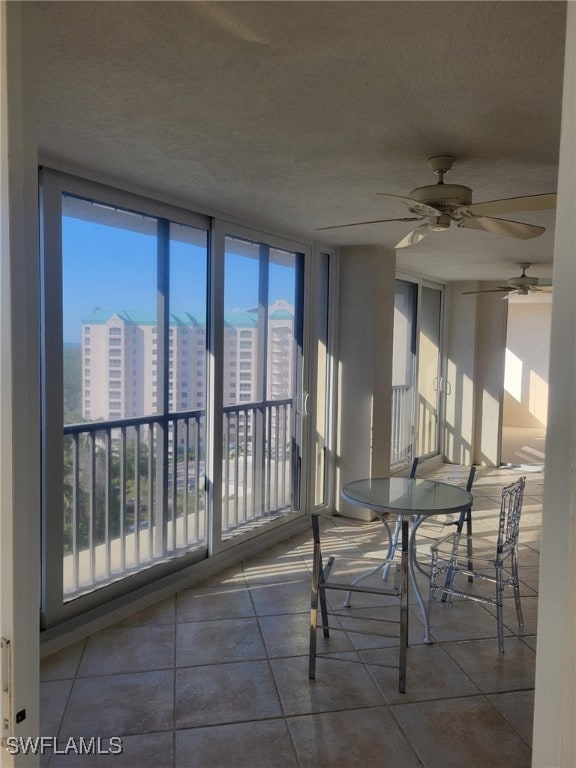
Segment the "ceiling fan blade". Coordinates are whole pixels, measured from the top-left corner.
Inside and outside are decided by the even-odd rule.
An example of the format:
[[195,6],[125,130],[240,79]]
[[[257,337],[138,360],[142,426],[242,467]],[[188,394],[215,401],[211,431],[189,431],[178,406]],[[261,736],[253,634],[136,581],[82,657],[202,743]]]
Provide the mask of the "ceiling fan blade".
[[428,216],[437,216],[441,215],[441,211],[431,206],[411,198],[400,196],[384,193],[377,193],[378,195],[387,197],[388,198],[400,202],[408,207],[413,212],[419,213]]
[[379,223],[398,222],[420,221],[425,217],[406,217],[402,218],[380,220],[377,220],[358,222],[340,225],[319,228],[314,231],[319,231],[363,225]]
[[472,291],[462,292],[462,295],[468,295],[484,293],[499,292],[509,292],[513,290],[512,288],[501,286],[503,287],[498,287],[494,289],[488,289]]
[[528,239],[536,237],[542,234],[546,228],[513,221],[486,217],[475,218],[465,219],[458,222],[458,226],[461,227],[487,231],[499,235],[521,239]]
[[429,230],[428,225],[424,224],[417,227],[406,235],[405,237],[394,246],[397,249],[407,247],[418,243],[428,234]]
[[454,213],[465,216],[469,213],[474,215],[487,216],[544,210],[554,209],[556,206],[556,194],[542,194],[529,196],[496,200],[470,204],[459,209]]
[[548,278],[539,278],[538,281],[538,286],[541,287],[551,287],[552,285],[552,279]]

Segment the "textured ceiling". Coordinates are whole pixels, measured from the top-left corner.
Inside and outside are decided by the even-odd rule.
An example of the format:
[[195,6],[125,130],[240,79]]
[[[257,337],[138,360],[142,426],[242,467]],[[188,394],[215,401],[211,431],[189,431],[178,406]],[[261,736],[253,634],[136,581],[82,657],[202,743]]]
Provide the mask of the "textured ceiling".
[[[185,201],[193,209],[224,212],[261,224],[269,230],[336,244],[377,243],[391,248],[411,227],[410,223],[381,224],[316,234],[317,228],[341,223],[411,215],[395,203],[376,196],[377,191],[406,196],[413,188],[436,182],[423,161],[433,154],[454,154],[458,162],[445,181],[472,186],[475,201],[550,192],[556,189],[566,8],[564,2],[434,2],[26,2],[38,67],[39,148],[42,156]],[[517,262],[534,262],[534,275],[549,276],[553,247],[554,211],[510,217],[548,227],[544,236],[524,242],[468,229],[432,234],[418,245],[398,252],[399,266],[442,279],[503,279],[519,272]]]

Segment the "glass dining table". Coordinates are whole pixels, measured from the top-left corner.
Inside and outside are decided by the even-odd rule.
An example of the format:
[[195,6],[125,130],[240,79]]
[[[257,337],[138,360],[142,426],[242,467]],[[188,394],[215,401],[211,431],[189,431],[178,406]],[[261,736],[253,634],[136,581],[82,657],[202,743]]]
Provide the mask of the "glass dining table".
[[[410,516],[409,539],[408,543],[409,553],[408,561],[410,584],[420,608],[424,625],[424,643],[431,643],[428,607],[419,589],[416,578],[416,533],[421,524],[430,516],[457,513],[472,506],[473,494],[460,487],[432,480],[394,477],[390,478],[373,477],[350,482],[343,486],[341,493],[342,498],[356,506],[375,511],[384,524],[389,515],[396,517]],[[390,533],[388,529],[389,541],[391,542]]]

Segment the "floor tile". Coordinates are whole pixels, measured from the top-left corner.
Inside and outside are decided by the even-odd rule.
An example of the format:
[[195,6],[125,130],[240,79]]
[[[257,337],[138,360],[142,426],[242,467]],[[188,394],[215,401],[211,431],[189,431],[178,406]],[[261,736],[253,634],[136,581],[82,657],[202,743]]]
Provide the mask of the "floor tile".
[[176,612],[176,621],[183,622],[216,619],[229,619],[254,616],[254,610],[248,589],[244,587],[233,587],[221,585],[212,587],[192,588],[181,592],[177,595]]
[[383,696],[362,663],[331,659],[317,659],[316,670],[316,677],[313,681],[308,678],[308,656],[296,658],[276,659],[271,660],[272,668],[286,715],[308,714],[318,712],[326,712],[335,710],[379,706],[386,703]]
[[176,644],[176,667],[197,666],[266,658],[266,651],[259,630],[256,618],[233,619],[205,621],[178,624]]
[[372,708],[315,714],[290,718],[288,723],[297,752],[301,768],[333,768],[338,765],[347,768],[417,768],[420,763],[413,749],[404,735],[400,730],[387,707]]
[[[174,768],[173,743],[174,739],[173,730],[156,733],[146,733],[122,737],[121,754],[76,754],[72,752],[62,755],[53,755],[49,768]],[[101,751],[108,750],[112,748],[108,740],[101,740]],[[66,743],[58,746],[63,752],[66,748]]]
[[300,613],[310,609],[311,591],[311,583],[309,575],[304,581],[294,581],[278,584],[267,584],[259,583],[250,585],[250,591],[256,611],[259,616],[292,613]]
[[530,689],[534,687],[535,660],[535,652],[518,638],[509,636],[505,641],[505,653],[499,653],[497,639],[479,640],[473,640],[455,643],[446,643],[444,647],[449,654],[479,688],[483,693],[492,693],[523,689]]
[[243,567],[241,562],[202,580],[195,585],[197,588],[201,588],[220,585],[229,586],[246,587],[246,581]]
[[425,768],[488,768],[530,768],[531,752],[522,739],[512,730],[507,722],[484,697],[471,697],[431,702],[415,703],[390,707],[392,712],[415,749]]
[[176,768],[188,768],[193,765],[203,768],[237,768],[241,766],[252,768],[299,768],[298,763],[286,723],[283,719],[276,719],[244,723],[225,724],[206,728],[201,727],[188,730],[180,730],[176,732]]
[[[308,680],[308,661],[312,543],[310,531],[304,531],[216,575],[42,661],[42,731],[46,735],[97,737],[122,736],[123,755],[46,755],[41,768],[117,765],[129,768],[224,768],[240,765],[255,768],[322,768],[326,766],[381,768],[404,766],[508,768],[529,766],[533,701],[542,480],[542,472],[528,476],[521,530],[520,573],[525,626],[518,629],[512,598],[505,601],[505,655],[498,654],[496,621],[491,607],[459,599],[451,606],[435,602],[432,612],[432,645],[423,645],[422,617],[412,589],[410,596],[410,647],[408,651],[407,694],[398,694],[398,640],[352,633],[353,628],[370,629],[376,616],[399,613],[396,598],[390,607],[373,607],[371,596],[354,594],[352,609],[342,609],[342,595],[328,594],[329,604],[345,615],[330,620],[348,631],[333,631],[327,641],[317,632],[318,652],[330,658],[318,658],[316,680]],[[386,535],[380,521],[366,522],[340,517],[321,517],[324,556],[334,553],[342,565],[344,557],[382,557]],[[519,476],[516,470],[479,468],[474,487],[474,531],[496,540],[501,489]],[[469,469],[447,464],[426,475],[462,486]],[[440,534],[428,524],[419,530],[419,561],[428,563],[430,542]],[[416,574],[423,596],[427,597],[428,576]],[[439,738],[449,721],[450,739]]]
[[145,626],[159,624],[173,624],[175,620],[175,605],[176,599],[174,596],[157,603],[133,614],[115,625],[116,627]]
[[397,679],[398,649],[370,650],[360,652],[360,657],[368,664],[368,668],[385,697],[388,703],[403,703],[422,700],[433,700],[479,694],[479,689],[451,658],[440,644],[415,646],[408,649],[406,690],[404,694],[398,692]]
[[[264,616],[259,619],[259,623],[269,658],[307,655],[309,653],[310,633],[310,612],[306,613]],[[339,631],[333,631],[329,639],[325,641],[320,629],[317,634],[318,653],[325,652],[346,652],[354,650],[353,645],[346,633]]]
[[310,579],[310,572],[304,560],[298,554],[283,558],[278,557],[270,558],[252,558],[243,562],[246,581],[250,586],[264,584],[282,584],[288,581],[292,582]]
[[88,639],[78,672],[79,677],[115,674],[119,673],[166,669],[174,667],[174,647],[175,627],[171,625],[144,625],[144,626],[113,628],[100,631]]
[[522,641],[535,651],[536,651],[537,643],[537,639],[536,635],[532,635],[528,636],[522,636]]
[[[430,614],[430,623],[432,638],[440,642],[493,637],[497,637],[497,623],[495,617],[482,604],[469,600],[455,599],[453,603],[437,601],[433,604]],[[510,634],[509,630],[505,628],[505,634]]]
[[40,665],[40,680],[42,681],[73,678],[76,674],[85,645],[86,641],[82,640],[42,659]]
[[488,701],[495,707],[512,726],[524,741],[530,746],[532,745],[532,735],[534,708],[534,690],[520,691],[487,696]]
[[58,736],[61,723],[73,683],[72,679],[66,680],[57,680],[42,682],[40,684],[40,731],[41,735],[54,737]]
[[267,661],[247,661],[245,662],[176,669],[176,728],[183,728],[222,724],[241,721],[277,718],[283,714],[275,684]]
[[65,738],[72,736],[95,736],[108,737],[167,730],[173,728],[174,676],[173,671],[155,671],[129,674],[108,675],[97,677],[78,678],[74,683],[59,734]]

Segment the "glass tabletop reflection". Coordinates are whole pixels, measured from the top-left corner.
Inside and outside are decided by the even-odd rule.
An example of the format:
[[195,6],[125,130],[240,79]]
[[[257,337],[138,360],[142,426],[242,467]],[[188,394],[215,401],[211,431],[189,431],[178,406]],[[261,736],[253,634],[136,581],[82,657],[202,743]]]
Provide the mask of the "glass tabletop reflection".
[[461,487],[431,480],[392,477],[394,478],[370,478],[357,480],[344,485],[341,492],[343,498],[355,505],[380,511],[388,511],[417,516],[456,512],[470,505],[473,500],[472,494]]

